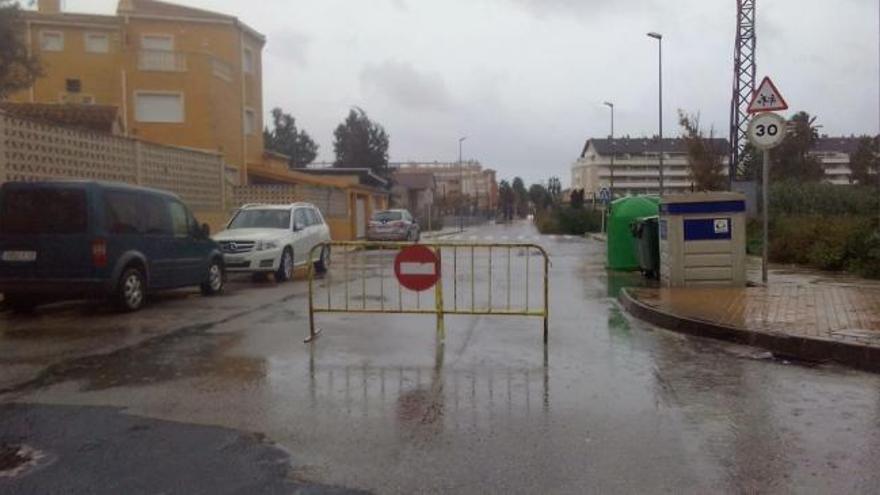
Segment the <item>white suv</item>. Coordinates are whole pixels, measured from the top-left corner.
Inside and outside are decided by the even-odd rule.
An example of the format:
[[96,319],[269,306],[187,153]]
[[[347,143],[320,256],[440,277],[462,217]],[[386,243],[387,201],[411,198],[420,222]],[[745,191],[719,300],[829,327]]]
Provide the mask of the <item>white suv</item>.
[[330,261],[330,247],[318,251],[309,259],[313,247],[321,243],[330,241],[330,231],[319,210],[313,205],[306,203],[297,203],[289,205],[245,205],[236,212],[225,229],[212,237],[220,244],[224,257],[225,267],[228,272],[249,272],[257,274],[273,273],[278,282],[293,279],[294,269],[312,263],[318,273],[326,272]]

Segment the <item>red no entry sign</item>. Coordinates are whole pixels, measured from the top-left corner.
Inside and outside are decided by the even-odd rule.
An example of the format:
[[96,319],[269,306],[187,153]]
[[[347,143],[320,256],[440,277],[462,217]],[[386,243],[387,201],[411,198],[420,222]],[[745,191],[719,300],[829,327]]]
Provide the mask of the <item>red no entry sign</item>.
[[395,275],[402,286],[410,290],[421,292],[432,288],[439,281],[441,274],[441,263],[434,251],[422,245],[416,245],[403,248],[395,258],[394,267]]

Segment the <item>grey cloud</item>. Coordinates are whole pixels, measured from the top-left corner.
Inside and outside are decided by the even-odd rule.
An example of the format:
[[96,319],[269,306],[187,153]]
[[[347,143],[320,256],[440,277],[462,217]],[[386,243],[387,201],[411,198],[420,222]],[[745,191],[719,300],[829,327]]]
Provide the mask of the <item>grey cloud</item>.
[[279,57],[290,60],[303,68],[308,66],[309,54],[309,50],[312,40],[311,36],[302,33],[292,32],[284,32],[282,33],[274,33],[268,37],[269,41],[267,51]]
[[409,10],[409,6],[406,0],[391,0],[392,5],[397,9],[402,12],[406,12]]
[[365,93],[383,97],[392,103],[404,108],[411,109],[444,110],[452,104],[442,74],[434,72],[420,72],[408,62],[385,61],[379,64],[369,64],[365,66],[360,75],[361,86]]
[[656,0],[505,0],[524,8],[538,17],[563,16],[575,16],[581,18],[595,17],[608,11],[614,9],[624,12],[642,11],[654,6]]

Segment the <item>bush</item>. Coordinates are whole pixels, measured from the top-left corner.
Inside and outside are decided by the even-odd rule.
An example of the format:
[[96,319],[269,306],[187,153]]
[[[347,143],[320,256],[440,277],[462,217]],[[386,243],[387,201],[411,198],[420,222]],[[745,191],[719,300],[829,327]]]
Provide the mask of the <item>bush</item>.
[[535,223],[539,231],[543,234],[551,234],[574,235],[581,236],[588,232],[600,232],[602,224],[602,212],[598,210],[594,210],[581,208],[560,207],[538,211],[535,219]]
[[[875,277],[880,276],[880,235],[877,231],[873,218],[845,215],[826,216],[822,215],[787,215],[774,218],[770,231],[769,257],[772,262],[800,264],[824,270],[848,270],[867,276]],[[756,230],[760,236],[760,227]]]
[[786,181],[772,184],[769,191],[771,207],[771,217],[786,215],[871,215],[878,211],[880,204],[876,188],[861,186],[844,186],[825,183],[809,183]]

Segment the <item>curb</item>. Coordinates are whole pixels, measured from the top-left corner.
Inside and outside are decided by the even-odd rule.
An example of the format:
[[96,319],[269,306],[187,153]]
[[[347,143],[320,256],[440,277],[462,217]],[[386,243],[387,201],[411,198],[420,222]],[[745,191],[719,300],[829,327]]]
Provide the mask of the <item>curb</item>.
[[831,361],[865,371],[880,372],[880,348],[876,348],[841,342],[775,333],[758,332],[697,319],[681,317],[668,312],[659,310],[643,303],[631,295],[628,289],[623,288],[617,298],[622,305],[631,315],[665,329],[689,335],[717,339],[766,349],[779,356],[803,361],[823,363]]

